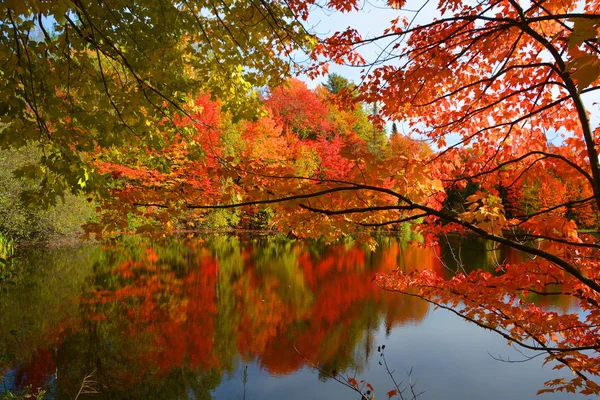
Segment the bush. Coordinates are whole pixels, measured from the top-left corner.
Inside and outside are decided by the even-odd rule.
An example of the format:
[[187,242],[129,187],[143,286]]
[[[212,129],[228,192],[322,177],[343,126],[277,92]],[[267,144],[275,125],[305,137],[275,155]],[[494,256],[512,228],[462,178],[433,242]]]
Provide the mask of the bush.
[[83,197],[65,193],[63,201],[59,201],[56,205],[45,208],[38,204],[25,205],[22,201],[23,194],[38,187],[42,178],[32,179],[16,177],[12,171],[30,165],[36,165],[40,157],[41,151],[38,147],[32,144],[17,150],[0,150],[0,232],[11,238],[20,241],[52,241],[67,237],[71,237],[81,233],[81,225],[94,215],[94,205],[89,203]]
[[0,232],[0,259],[8,260],[8,259],[14,255],[14,241],[4,235]]

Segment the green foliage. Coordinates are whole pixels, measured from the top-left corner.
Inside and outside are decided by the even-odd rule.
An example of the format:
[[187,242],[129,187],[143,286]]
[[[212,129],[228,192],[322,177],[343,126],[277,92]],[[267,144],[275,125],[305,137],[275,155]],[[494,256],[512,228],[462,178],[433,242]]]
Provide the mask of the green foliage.
[[[6,236],[17,240],[34,241],[43,241],[54,240],[75,235],[81,232],[80,227],[94,214],[94,206],[81,196],[64,193],[62,199],[47,208],[43,207],[43,200],[26,202],[28,198],[37,199],[29,195],[41,187],[43,178],[34,173],[44,168],[35,162],[40,158],[41,150],[36,145],[29,145],[17,150],[0,150],[0,229]],[[21,178],[12,174],[14,170],[21,171]]]
[[27,386],[24,390],[19,393],[14,393],[10,391],[6,391],[0,398],[0,400],[23,400],[27,399],[36,400],[44,400],[46,391],[42,389],[33,390],[31,386]]
[[198,224],[198,227],[205,229],[230,229],[237,226],[240,220],[240,211],[236,209],[216,209],[218,210],[213,210],[207,213]]
[[402,222],[398,229],[398,235],[401,241],[405,242],[414,241],[418,242],[423,243],[424,239],[420,233],[413,230],[413,226],[417,225],[422,223],[422,219],[418,219],[413,222]]
[[10,260],[12,256],[13,257],[15,249],[14,241],[4,235],[0,231],[0,291],[2,291],[5,284],[16,284],[18,274],[14,266]]
[[248,227],[253,230],[272,230],[274,224],[273,220],[276,214],[272,208],[268,207],[262,208],[253,215],[251,217],[248,224]]
[[326,83],[323,84],[328,91],[333,94],[338,94],[344,90],[353,90],[355,86],[350,80],[338,74],[334,73],[328,74]]
[[[381,157],[387,144],[387,138],[385,130],[380,128],[373,124],[369,118],[368,106],[364,105],[359,105],[354,112],[355,122],[353,128],[359,137],[363,139],[367,143],[368,149],[371,153]],[[376,114],[376,107],[372,106],[373,115]]]
[[0,135],[0,148],[19,147],[31,141],[39,142],[45,151],[40,156],[41,168],[33,172],[43,179],[35,190],[41,202],[51,202],[68,188],[75,193],[84,190],[101,191],[102,180],[90,167],[86,155],[99,148],[124,147],[142,145],[157,149],[164,145],[163,133],[187,135],[173,120],[174,113],[187,113],[194,109],[187,96],[210,91],[238,118],[255,116],[260,109],[259,96],[254,88],[278,83],[290,70],[289,60],[278,56],[299,48],[311,48],[314,42],[294,17],[286,1],[255,2],[247,0],[233,2],[211,1],[138,1],[120,0],[105,2],[86,0],[74,2],[58,1],[19,0],[0,3],[0,58],[2,65],[0,76],[0,123],[10,124]]
[[13,240],[4,235],[0,232],[0,260],[6,260],[13,256],[15,247],[14,242]]

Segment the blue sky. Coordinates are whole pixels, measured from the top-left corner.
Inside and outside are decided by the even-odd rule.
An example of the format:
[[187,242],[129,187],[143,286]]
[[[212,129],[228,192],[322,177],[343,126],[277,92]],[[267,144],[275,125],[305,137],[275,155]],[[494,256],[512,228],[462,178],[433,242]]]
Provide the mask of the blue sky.
[[[321,9],[315,8],[311,14],[306,26],[309,31],[317,33],[322,38],[351,27],[357,30],[363,38],[370,38],[382,35],[385,29],[390,26],[391,21],[399,17],[405,17],[410,20],[414,19],[416,24],[425,23],[440,15],[436,8],[437,1],[429,1],[415,18],[415,12],[397,10],[387,7],[381,7],[382,2],[377,6],[366,0],[363,7],[358,11],[349,13],[333,12],[326,12]],[[360,82],[362,68],[358,67],[338,65],[331,63],[328,72],[340,74],[356,83]],[[382,49],[388,43],[382,40],[375,44],[361,48],[361,54],[368,62],[375,62]],[[309,87],[314,88],[326,81],[326,76],[312,81],[306,76],[298,76],[305,81]],[[410,136],[410,132],[401,121],[395,121],[401,133]],[[423,6],[423,0],[409,3],[406,8],[410,9],[414,3],[416,8]],[[392,129],[390,120],[387,127],[388,133]],[[455,138],[450,140],[450,145],[459,139]]]
[[[357,12],[347,13],[326,13],[321,9],[315,8],[311,14],[306,26],[312,31],[316,32],[321,37],[327,36],[335,32],[344,30],[349,27],[351,27],[359,31],[363,38],[375,37],[383,34],[384,29],[389,27],[391,21],[399,16],[413,17],[414,13],[400,11],[388,8],[375,7],[368,2],[365,2],[364,8]],[[332,65],[330,67],[330,72],[334,72],[350,79],[355,82],[359,82],[361,73],[361,68],[346,66]],[[424,21],[439,15],[434,6],[435,2],[431,2],[420,14],[416,21]],[[375,61],[380,49],[379,44],[376,46],[364,47],[361,52],[367,61]],[[304,80],[308,83],[310,87],[316,87],[321,81],[311,81],[304,76]]]

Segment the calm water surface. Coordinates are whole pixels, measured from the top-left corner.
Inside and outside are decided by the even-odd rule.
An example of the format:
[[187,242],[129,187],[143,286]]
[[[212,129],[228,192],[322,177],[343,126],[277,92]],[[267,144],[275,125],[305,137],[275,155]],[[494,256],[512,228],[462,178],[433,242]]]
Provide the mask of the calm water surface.
[[[537,359],[522,364],[496,361],[491,355],[513,360],[524,359],[506,341],[443,310],[432,310],[428,304],[416,298],[380,290],[371,282],[374,273],[403,269],[425,269],[450,277],[459,257],[465,265],[493,269],[495,262],[519,258],[518,254],[496,250],[482,242],[457,242],[432,250],[410,246],[393,238],[383,238],[375,252],[353,243],[330,246],[302,243],[271,237],[211,236],[155,242],[131,236],[106,248],[92,245],[53,249],[28,249],[21,251],[16,263],[21,270],[14,279],[17,285],[0,285],[0,392],[27,387],[45,387],[51,399],[74,399],[85,381],[87,391],[98,390],[99,394],[81,394],[79,399],[356,399],[357,395],[326,375],[333,372],[369,382],[376,389],[377,399],[386,399],[393,382],[380,364],[379,346],[385,345],[385,357],[397,380],[408,382],[407,371],[412,370],[411,380],[417,391],[424,391],[420,399],[533,399],[545,381],[560,376]],[[544,306],[565,310],[572,306],[564,299],[545,299]],[[564,394],[542,395],[539,399],[575,398]]]

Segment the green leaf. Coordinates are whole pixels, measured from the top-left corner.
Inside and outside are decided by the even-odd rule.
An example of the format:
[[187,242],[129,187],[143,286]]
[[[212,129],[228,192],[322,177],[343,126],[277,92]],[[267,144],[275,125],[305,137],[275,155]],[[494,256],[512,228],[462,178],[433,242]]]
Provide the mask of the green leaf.
[[575,48],[582,44],[585,40],[597,38],[597,30],[599,25],[595,20],[586,18],[578,18],[571,20],[574,22],[573,29],[569,37],[568,42],[569,49]]
[[570,65],[572,71],[571,76],[576,82],[579,93],[580,92],[594,82],[600,77],[600,61],[597,57],[590,55],[585,55],[573,61]]

